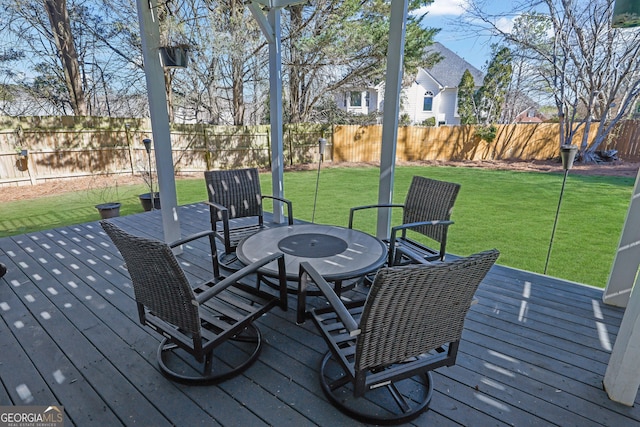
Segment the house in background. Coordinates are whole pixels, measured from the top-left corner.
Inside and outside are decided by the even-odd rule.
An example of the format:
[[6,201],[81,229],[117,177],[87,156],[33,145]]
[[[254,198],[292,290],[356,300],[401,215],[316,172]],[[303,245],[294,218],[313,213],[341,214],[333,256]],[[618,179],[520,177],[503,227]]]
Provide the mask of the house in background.
[[536,107],[529,107],[517,115],[513,123],[541,123],[549,119],[545,115],[538,111]]
[[355,87],[339,93],[335,96],[335,100],[338,107],[352,114],[361,114],[365,115],[377,111],[383,111],[384,87],[384,83],[376,85],[369,85],[365,87]]
[[[427,53],[439,53],[442,58],[437,64],[430,68],[419,68],[416,77],[410,86],[402,88],[400,115],[408,117],[409,121],[414,124],[421,124],[430,119],[437,125],[456,125],[461,123],[457,110],[458,86],[465,70],[469,70],[474,79],[477,89],[482,85],[483,73],[463,59],[439,43],[435,43],[427,48]],[[335,98],[338,107],[355,114],[366,114],[376,111],[382,111],[384,99],[384,82],[378,85],[364,88],[354,88],[337,94]]]

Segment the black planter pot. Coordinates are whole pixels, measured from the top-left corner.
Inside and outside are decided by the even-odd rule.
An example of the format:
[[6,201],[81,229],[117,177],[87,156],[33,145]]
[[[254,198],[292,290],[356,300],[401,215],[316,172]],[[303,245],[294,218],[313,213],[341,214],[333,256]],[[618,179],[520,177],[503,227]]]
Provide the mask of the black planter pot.
[[[151,193],[139,194],[139,198],[142,206],[145,211],[150,211],[152,208]],[[154,192],[153,205],[154,209],[161,209],[160,199],[160,195],[158,192]]]
[[99,212],[102,219],[106,219],[120,216],[120,211],[121,203],[115,202],[105,203],[96,205],[95,207]]

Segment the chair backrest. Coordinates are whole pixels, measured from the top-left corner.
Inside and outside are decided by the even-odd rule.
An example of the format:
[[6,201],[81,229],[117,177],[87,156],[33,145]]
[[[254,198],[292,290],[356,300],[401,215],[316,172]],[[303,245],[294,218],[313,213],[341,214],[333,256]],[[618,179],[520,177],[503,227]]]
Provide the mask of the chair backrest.
[[[163,242],[132,235],[124,231],[115,225],[107,221],[101,221],[101,225],[120,252],[125,261],[127,268],[132,280],[136,302],[144,306],[157,317],[178,327],[184,331],[196,335],[200,335],[200,324],[198,306],[194,293],[184,273],[168,245]],[[140,319],[143,320],[143,312]]]
[[263,216],[262,197],[258,171],[257,168],[246,168],[248,169],[225,170],[208,171],[204,172],[207,188],[209,201],[217,203],[227,208],[229,212],[229,218],[237,218],[259,216]]
[[[460,184],[442,181],[414,175],[404,203],[403,224],[425,221],[438,220],[450,220],[451,213],[460,188]],[[411,229],[439,242],[443,241],[445,237],[446,227],[430,226],[424,226]]]
[[476,289],[498,257],[499,252],[495,249],[453,261],[441,263],[402,266],[381,269],[377,274],[366,301],[360,323],[361,334],[357,338],[355,366],[356,371],[397,363],[411,357],[426,353],[448,343],[459,341],[462,333],[464,320]]

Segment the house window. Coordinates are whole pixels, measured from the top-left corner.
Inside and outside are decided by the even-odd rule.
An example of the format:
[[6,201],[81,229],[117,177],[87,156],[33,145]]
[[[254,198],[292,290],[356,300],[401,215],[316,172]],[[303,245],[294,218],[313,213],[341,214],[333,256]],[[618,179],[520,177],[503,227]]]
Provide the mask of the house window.
[[362,105],[362,99],[361,92],[350,92],[350,106],[355,107],[361,107]]
[[429,91],[427,91],[424,96],[423,105],[423,111],[432,111],[433,107],[433,93]]
[[370,103],[370,94],[368,90],[366,93],[365,91],[365,106],[368,107],[369,107]]

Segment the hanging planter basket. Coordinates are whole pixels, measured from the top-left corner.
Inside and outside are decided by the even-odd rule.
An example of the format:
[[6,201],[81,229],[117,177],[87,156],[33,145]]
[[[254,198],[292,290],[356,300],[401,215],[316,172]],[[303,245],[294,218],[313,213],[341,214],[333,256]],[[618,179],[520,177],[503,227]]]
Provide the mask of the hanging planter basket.
[[170,46],[160,47],[159,50],[161,62],[163,67],[172,68],[186,68],[188,61],[188,46],[181,46]]

